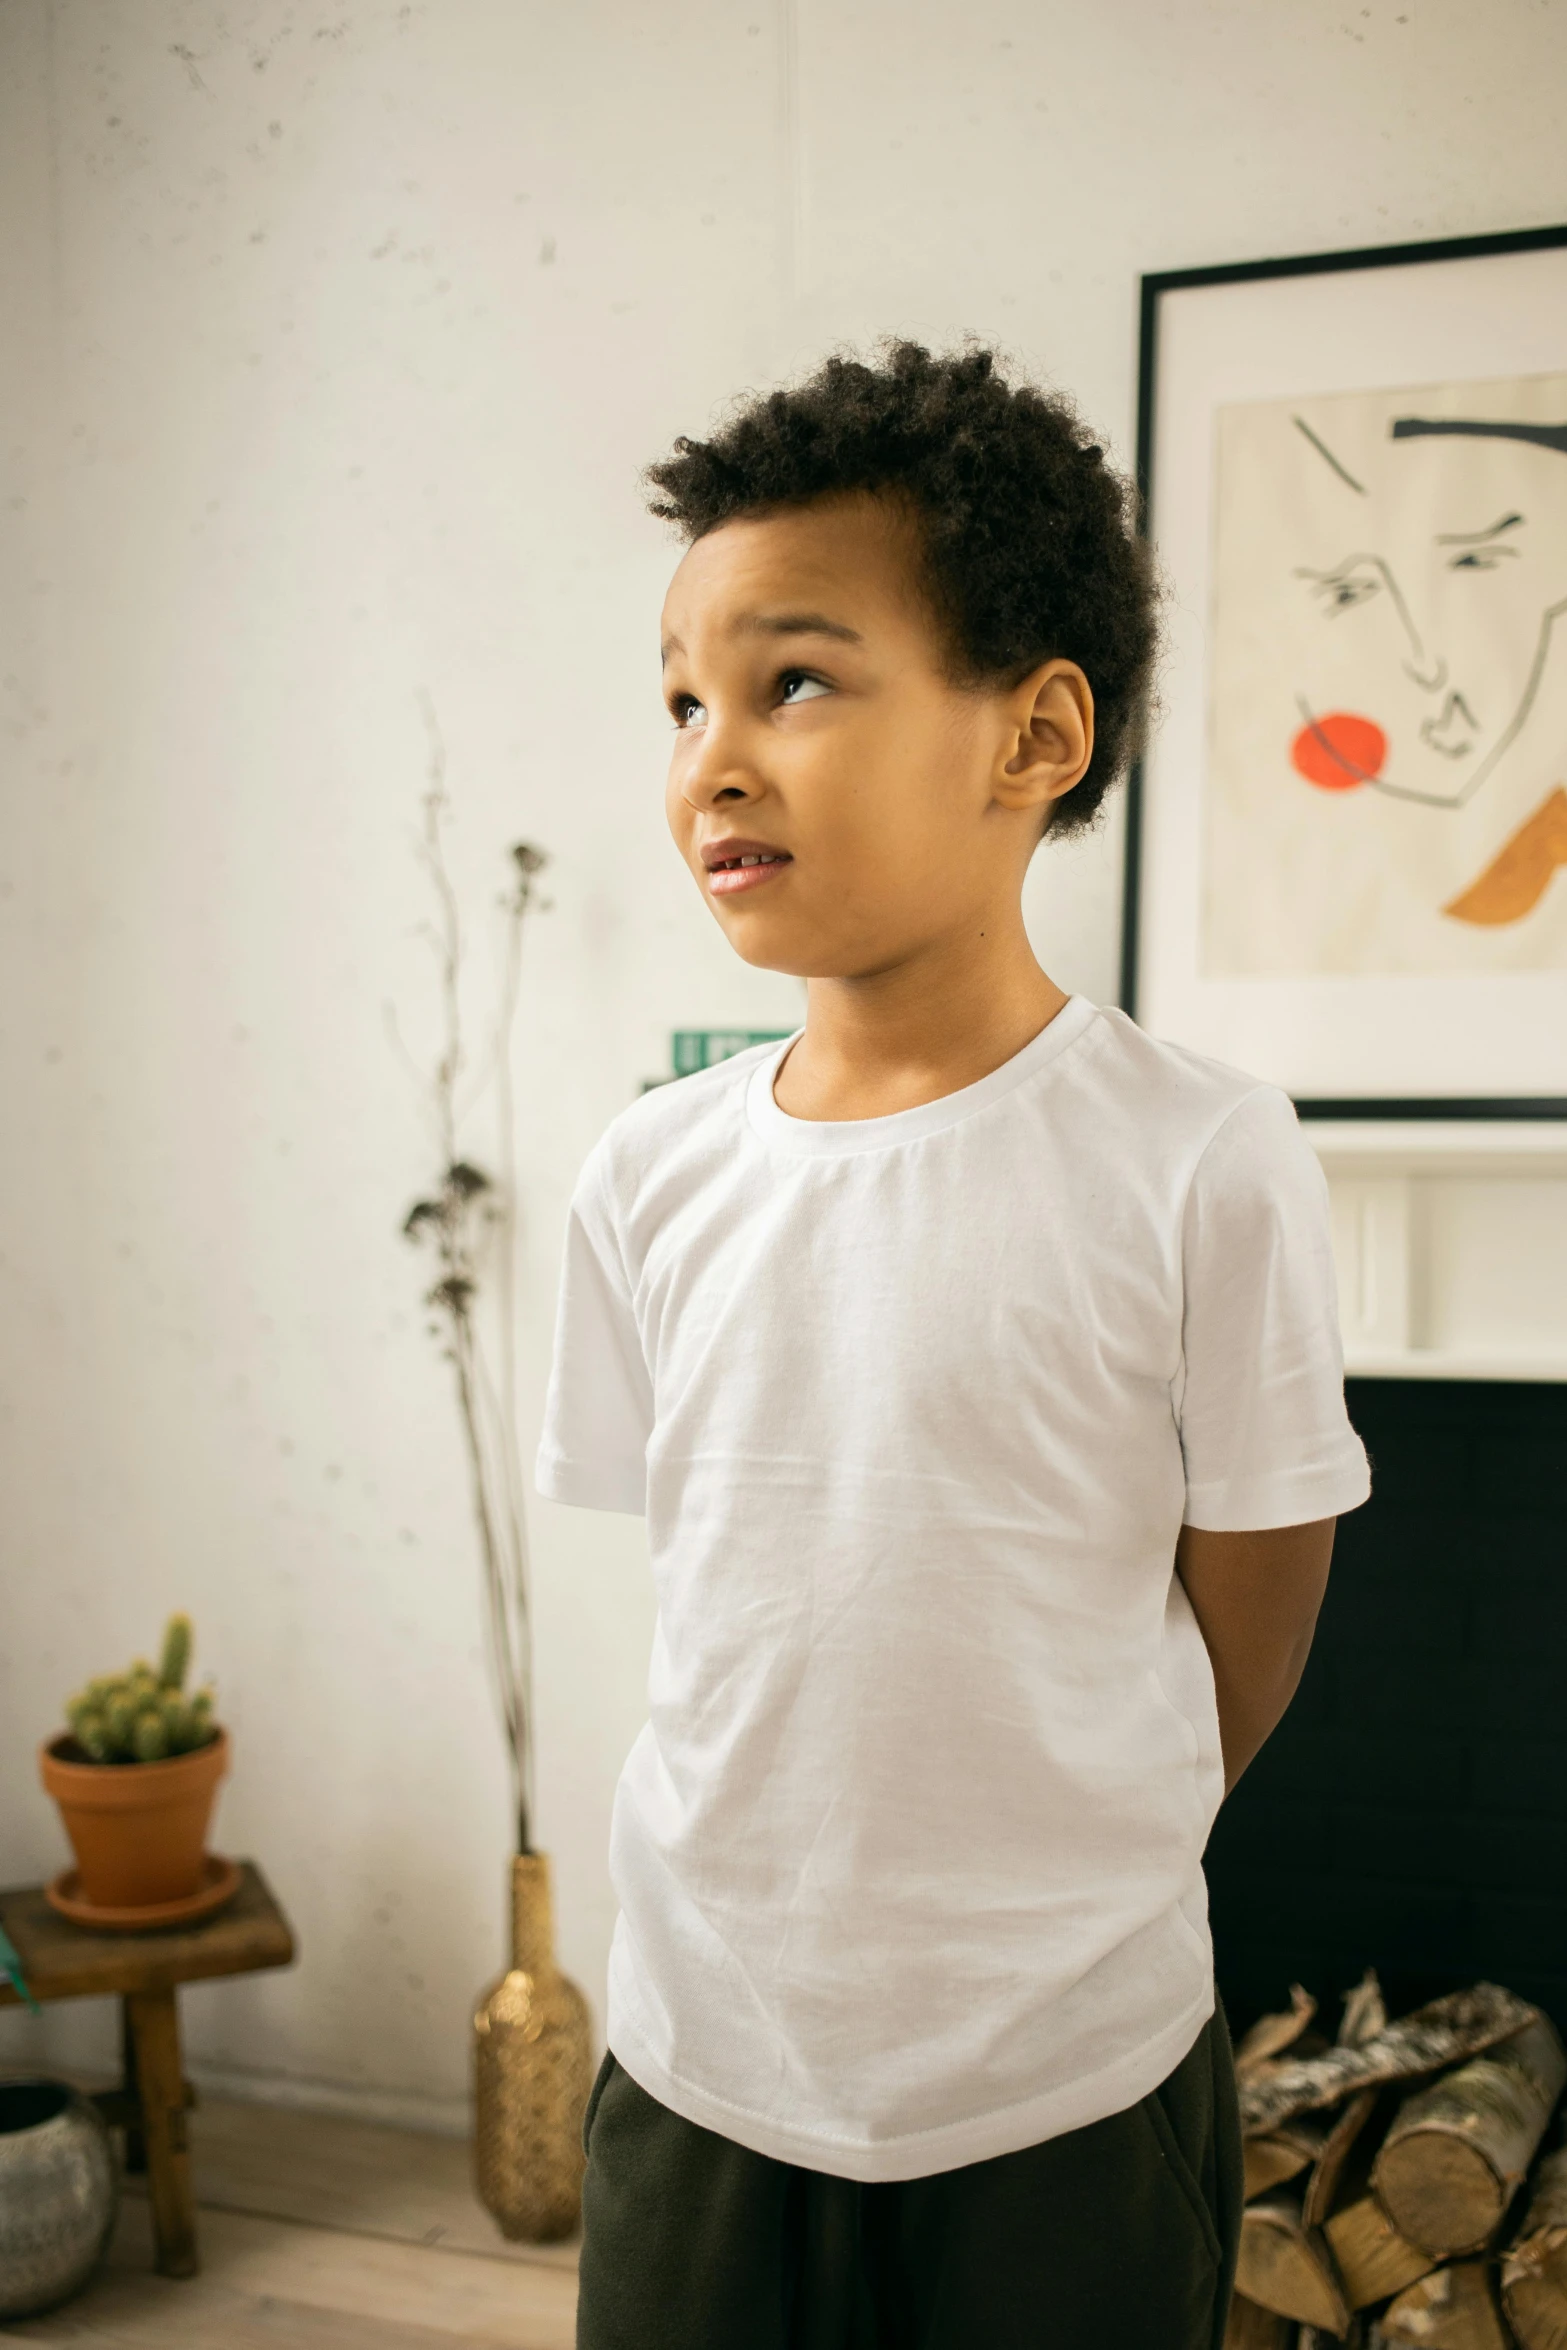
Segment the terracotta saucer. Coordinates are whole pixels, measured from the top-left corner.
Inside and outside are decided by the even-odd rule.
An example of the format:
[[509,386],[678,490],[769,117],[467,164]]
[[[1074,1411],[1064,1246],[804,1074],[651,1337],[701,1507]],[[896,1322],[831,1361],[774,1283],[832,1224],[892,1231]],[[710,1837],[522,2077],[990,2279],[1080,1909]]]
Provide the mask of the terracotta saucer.
[[195,1893],[172,1901],[129,1907],[96,1905],[80,1895],[78,1869],[68,1867],[45,1888],[46,1897],[55,1910],[76,1924],[99,1931],[130,1932],[192,1923],[215,1913],[234,1897],[242,1879],[238,1865],[225,1857],[208,1853],[202,1861],[202,1883]]

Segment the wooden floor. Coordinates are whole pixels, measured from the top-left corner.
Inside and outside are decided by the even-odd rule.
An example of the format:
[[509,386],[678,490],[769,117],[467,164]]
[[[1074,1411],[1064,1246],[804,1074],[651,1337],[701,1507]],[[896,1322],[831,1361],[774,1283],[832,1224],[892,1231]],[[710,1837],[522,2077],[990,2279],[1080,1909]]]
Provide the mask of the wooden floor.
[[199,2278],[175,2282],[151,2274],[148,2210],[137,2181],[129,2180],[107,2266],[79,2298],[53,2315],[0,2327],[6,2343],[73,2344],[80,2350],[447,2350],[573,2350],[576,2300],[576,2247],[514,2247],[504,2243],[471,2192],[468,2149],[462,2143],[264,2107],[205,2101],[191,2119],[203,2268]]

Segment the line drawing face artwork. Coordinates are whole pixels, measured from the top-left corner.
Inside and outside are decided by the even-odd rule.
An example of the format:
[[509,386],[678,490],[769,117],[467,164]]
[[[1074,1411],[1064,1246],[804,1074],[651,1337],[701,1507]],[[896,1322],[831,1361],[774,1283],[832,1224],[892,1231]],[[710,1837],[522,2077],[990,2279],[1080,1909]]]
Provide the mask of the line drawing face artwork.
[[1210,975],[1567,969],[1567,375],[1464,382],[1231,405],[1217,415],[1210,723],[1205,803],[1202,963]]

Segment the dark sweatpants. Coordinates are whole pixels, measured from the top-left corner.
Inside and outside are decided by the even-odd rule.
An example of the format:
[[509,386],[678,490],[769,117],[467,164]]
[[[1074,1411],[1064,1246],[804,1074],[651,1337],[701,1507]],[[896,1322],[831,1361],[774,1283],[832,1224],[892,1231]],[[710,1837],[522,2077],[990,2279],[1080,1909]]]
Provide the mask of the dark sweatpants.
[[607,2054],[588,2104],[578,2350],[1219,2350],[1233,2275],[1241,2205],[1241,2151],[1230,2043],[1221,2011],[1161,2088],[1123,2112],[1034,2147],[915,2180],[864,2185],[753,2153],[666,2110]]

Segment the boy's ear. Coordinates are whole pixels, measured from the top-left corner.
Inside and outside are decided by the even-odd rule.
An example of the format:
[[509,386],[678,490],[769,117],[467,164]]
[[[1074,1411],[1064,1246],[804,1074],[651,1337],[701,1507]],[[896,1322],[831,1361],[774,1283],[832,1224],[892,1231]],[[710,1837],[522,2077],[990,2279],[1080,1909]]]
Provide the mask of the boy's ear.
[[995,799],[1012,809],[1047,808],[1080,783],[1091,760],[1094,737],[1093,690],[1078,664],[1062,658],[1044,663],[1006,697],[1008,751],[995,782]]

